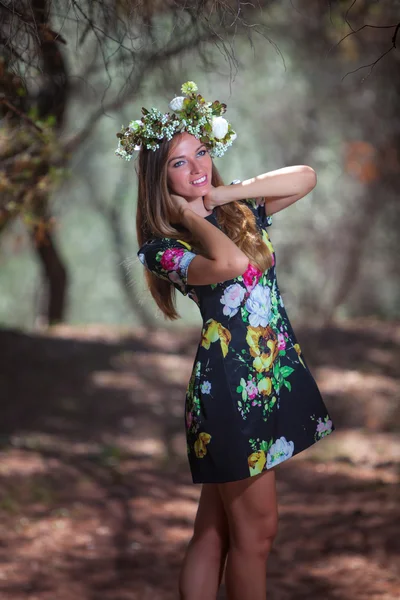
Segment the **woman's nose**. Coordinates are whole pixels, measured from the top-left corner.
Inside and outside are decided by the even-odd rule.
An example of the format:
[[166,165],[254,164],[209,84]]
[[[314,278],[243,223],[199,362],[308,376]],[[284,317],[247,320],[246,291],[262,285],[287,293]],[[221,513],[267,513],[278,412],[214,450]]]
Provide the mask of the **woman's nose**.
[[200,164],[196,161],[192,161],[191,164],[191,173],[196,174],[201,172],[201,168]]

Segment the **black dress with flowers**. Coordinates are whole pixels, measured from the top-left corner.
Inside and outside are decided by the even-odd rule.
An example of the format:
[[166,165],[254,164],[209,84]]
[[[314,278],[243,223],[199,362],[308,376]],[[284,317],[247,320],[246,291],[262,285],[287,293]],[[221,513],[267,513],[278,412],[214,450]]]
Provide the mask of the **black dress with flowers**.
[[[264,205],[251,200],[243,200],[253,211],[262,239],[273,255],[274,264],[263,273],[250,263],[244,274],[224,282],[207,285],[188,285],[187,280],[188,265],[196,255],[188,243],[170,238],[150,239],[136,252],[142,264],[156,275],[171,282],[182,294],[192,299],[199,307],[203,321],[202,331],[186,391],[184,416],[189,464],[194,483],[220,483],[238,480],[258,474],[292,457],[331,433],[335,428],[291,326],[279,289],[276,274],[275,253],[266,228],[272,224],[272,218],[265,213]],[[219,227],[215,211],[204,218]]]

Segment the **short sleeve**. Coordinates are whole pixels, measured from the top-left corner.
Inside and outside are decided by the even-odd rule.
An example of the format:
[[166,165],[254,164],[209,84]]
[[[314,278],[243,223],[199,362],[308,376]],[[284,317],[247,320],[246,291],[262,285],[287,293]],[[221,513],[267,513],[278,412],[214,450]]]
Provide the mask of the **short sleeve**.
[[141,263],[151,272],[155,275],[173,284],[183,295],[187,295],[191,287],[187,283],[187,273],[189,265],[196,255],[195,253],[191,251],[191,246],[186,242],[169,238],[155,238],[144,243],[138,250],[137,255]]
[[[253,198],[248,198],[250,199],[245,199],[238,201],[246,204],[252,211],[258,219],[262,227],[267,227],[272,225],[272,216],[266,214],[265,207],[265,199],[263,198],[261,202],[257,202],[257,199]],[[234,184],[240,183],[240,180],[235,180],[231,182],[231,185]]]

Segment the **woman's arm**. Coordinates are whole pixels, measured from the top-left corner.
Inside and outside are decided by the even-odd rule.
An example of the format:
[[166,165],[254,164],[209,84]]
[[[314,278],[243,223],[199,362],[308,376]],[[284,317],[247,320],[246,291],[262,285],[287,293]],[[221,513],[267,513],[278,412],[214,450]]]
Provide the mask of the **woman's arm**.
[[286,167],[268,172],[236,184],[232,184],[228,186],[221,186],[214,189],[211,195],[211,206],[209,201],[207,208],[212,209],[216,206],[225,204],[229,202],[250,198],[259,198],[261,203],[265,197],[265,209],[267,214],[273,214],[292,204],[296,201],[309,193],[315,186],[317,181],[315,172],[311,167],[304,165]]
[[195,238],[201,240],[203,245],[207,250],[209,258],[203,256],[199,254],[191,261],[188,269],[187,280],[188,284],[193,285],[206,285],[225,281],[236,277],[243,274],[247,268],[250,260],[247,257],[232,240],[219,229],[205,219],[194,212],[188,207],[182,206],[178,209],[180,222],[189,229]]
[[239,267],[244,266],[246,269],[248,261],[247,257],[230,238],[219,229],[202,217],[197,214],[188,207],[180,206],[179,209],[180,223],[190,230],[195,239],[199,239],[207,249],[210,259],[227,263],[231,263],[236,267],[239,262]]

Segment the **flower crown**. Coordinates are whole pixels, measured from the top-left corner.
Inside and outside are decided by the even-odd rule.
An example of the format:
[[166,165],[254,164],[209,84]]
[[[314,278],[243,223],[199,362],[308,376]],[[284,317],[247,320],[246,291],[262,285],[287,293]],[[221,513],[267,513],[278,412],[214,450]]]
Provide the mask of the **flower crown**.
[[173,114],[161,112],[154,107],[149,110],[142,108],[142,118],[138,120],[133,120],[117,134],[119,141],[115,154],[127,160],[131,159],[134,153],[144,147],[155,152],[160,147],[159,142],[164,138],[171,140],[175,133],[186,131],[208,146],[211,157],[221,157],[237,137],[230,124],[226,119],[221,116],[226,110],[226,104],[221,103],[217,100],[213,102],[208,102],[199,94],[195,95],[199,87],[193,82],[189,81],[182,85],[181,90],[185,96],[176,97],[168,104]]

